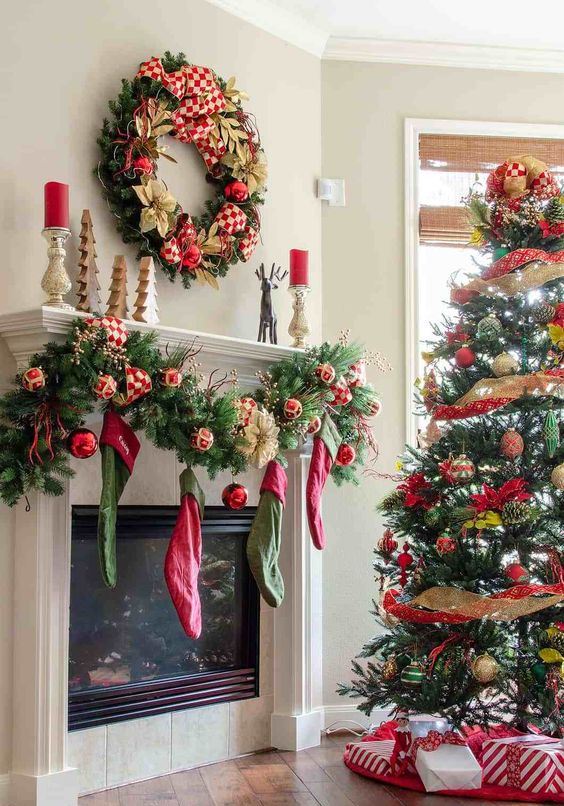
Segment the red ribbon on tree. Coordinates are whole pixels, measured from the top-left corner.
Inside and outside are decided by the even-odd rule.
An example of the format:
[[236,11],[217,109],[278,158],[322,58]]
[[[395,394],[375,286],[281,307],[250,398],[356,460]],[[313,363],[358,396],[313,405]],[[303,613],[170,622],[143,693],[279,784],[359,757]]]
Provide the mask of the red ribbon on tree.
[[34,431],[32,443],[29,449],[28,456],[31,464],[39,463],[43,463],[38,447],[42,430],[45,429],[45,444],[51,460],[53,460],[55,455],[53,450],[52,443],[53,429],[52,416],[53,412],[55,416],[55,424],[63,436],[67,433],[62,423],[59,412],[57,411],[58,403],[44,402],[38,408],[35,414],[34,423]]
[[486,268],[482,274],[482,279],[487,280],[498,278],[503,276],[528,263],[535,261],[546,263],[559,263],[564,262],[564,251],[561,251],[549,253],[544,250],[535,248],[528,248],[524,249],[517,249],[505,255],[490,266]]

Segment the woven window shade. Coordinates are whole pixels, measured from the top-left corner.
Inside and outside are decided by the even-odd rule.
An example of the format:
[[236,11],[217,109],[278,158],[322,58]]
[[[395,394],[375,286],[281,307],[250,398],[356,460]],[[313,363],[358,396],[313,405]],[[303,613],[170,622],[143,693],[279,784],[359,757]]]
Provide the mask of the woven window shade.
[[419,144],[420,166],[421,170],[453,171],[475,173],[488,173],[495,167],[511,157],[529,154],[546,163],[552,173],[564,175],[564,140],[519,138],[421,134]]
[[[468,191],[472,185],[476,174],[487,174],[495,167],[507,159],[529,153],[546,163],[553,174],[564,180],[564,140],[556,140],[536,138],[520,138],[422,134],[419,141],[420,171],[468,174]],[[419,220],[420,243],[430,245],[466,246],[469,240],[471,229],[462,206],[428,206],[420,207]]]

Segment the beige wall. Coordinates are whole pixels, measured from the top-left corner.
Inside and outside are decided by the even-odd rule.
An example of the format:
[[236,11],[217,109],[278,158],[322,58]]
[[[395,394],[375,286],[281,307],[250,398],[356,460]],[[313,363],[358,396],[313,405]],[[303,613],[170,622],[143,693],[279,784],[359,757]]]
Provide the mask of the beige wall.
[[[256,116],[270,168],[268,201],[263,209],[263,243],[250,264],[233,267],[220,292],[195,287],[190,293],[160,277],[158,289],[162,324],[256,339],[259,295],[253,271],[260,261],[286,263],[289,247],[310,249],[314,290],[308,303],[315,337],[321,330],[321,211],[314,194],[314,178],[319,175],[321,154],[320,117],[320,61],[201,0],[172,0],[164,5],[146,0],[98,0],[91,2],[25,0],[6,9],[3,17],[2,104],[5,113],[0,155],[3,190],[1,197],[0,234],[4,252],[0,273],[0,313],[33,307],[41,303],[40,280],[45,267],[45,244],[41,236],[44,181],[65,181],[71,185],[71,225],[73,233],[67,264],[74,271],[81,210],[86,206],[92,211],[99,254],[100,279],[105,302],[112,260],[115,253],[124,253],[128,258],[130,302],[135,290],[134,250],[120,242],[92,171],[98,159],[96,139],[109,100],[119,94],[121,77],[133,77],[139,62],[166,50],[183,51],[193,63],[211,66],[226,78],[233,74],[252,98],[247,108]],[[0,520],[0,775],[10,767],[11,685],[11,514],[2,508]],[[182,163],[165,173],[171,188],[186,208],[196,211],[206,191],[202,170],[191,149],[172,144]],[[281,343],[288,343],[286,332],[290,316],[290,296],[284,288],[276,296]],[[4,360],[0,365],[8,372],[13,370]]]
[[[372,379],[383,394],[383,413],[376,422],[375,434],[382,448],[378,468],[382,473],[394,471],[394,461],[404,442],[404,398],[412,391],[404,389],[403,250],[403,122],[406,117],[557,123],[563,123],[564,76],[555,75],[337,62],[324,62],[322,68],[323,176],[346,178],[347,208],[325,208],[323,219],[323,259],[324,277],[323,310],[324,336],[333,337],[341,327],[351,327],[356,337],[386,354],[394,366],[394,373],[383,377],[372,372]],[[381,523],[373,508],[391,482],[369,480],[354,492],[330,489],[325,508],[329,535],[324,560],[324,703],[347,704],[334,692],[337,681],[349,679],[350,660],[376,629],[368,610],[377,592],[371,565],[373,545],[381,533]]]

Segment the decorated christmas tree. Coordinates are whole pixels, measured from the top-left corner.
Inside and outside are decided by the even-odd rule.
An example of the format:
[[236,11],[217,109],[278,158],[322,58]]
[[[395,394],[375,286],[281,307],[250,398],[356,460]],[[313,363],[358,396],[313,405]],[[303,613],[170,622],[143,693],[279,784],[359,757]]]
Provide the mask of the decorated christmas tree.
[[445,717],[454,725],[490,726],[503,721],[525,732],[533,727],[561,736],[564,720],[560,712],[564,666],[564,575],[562,565],[564,498],[564,447],[560,443],[559,425],[564,398],[564,251],[564,196],[546,166],[530,156],[509,159],[490,174],[483,192],[472,191],[466,201],[473,228],[472,245],[480,250],[478,273],[451,291],[451,306],[424,354],[426,370],[419,397],[420,413],[427,418],[418,448],[408,448],[401,462],[401,479],[379,505],[387,526],[374,553],[379,600],[373,604],[380,631],[359,653],[369,663],[353,661],[354,681],[339,690],[363,700],[359,708],[369,715],[374,708],[388,707]]

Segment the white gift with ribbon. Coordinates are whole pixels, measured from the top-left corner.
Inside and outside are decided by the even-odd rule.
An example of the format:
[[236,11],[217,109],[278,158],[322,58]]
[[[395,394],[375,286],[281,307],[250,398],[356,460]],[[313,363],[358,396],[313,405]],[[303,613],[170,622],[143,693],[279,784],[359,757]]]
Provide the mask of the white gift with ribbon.
[[443,790],[468,790],[481,788],[482,782],[482,770],[480,764],[467,745],[465,739],[458,734],[451,731],[442,734],[432,729],[424,739],[416,739],[412,747],[412,755],[416,769],[427,792],[433,792]]

